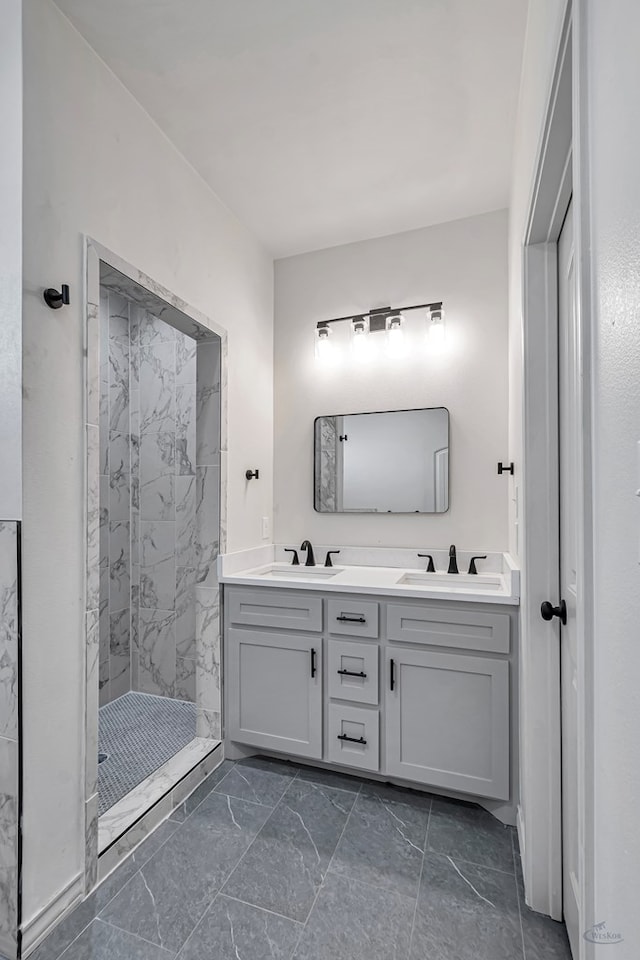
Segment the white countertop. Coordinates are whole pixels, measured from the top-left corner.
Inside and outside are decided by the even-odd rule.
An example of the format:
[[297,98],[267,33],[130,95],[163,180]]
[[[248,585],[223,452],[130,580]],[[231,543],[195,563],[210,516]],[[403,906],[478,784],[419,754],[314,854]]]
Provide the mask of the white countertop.
[[[218,563],[219,579],[222,583],[256,587],[268,587],[342,593],[352,593],[422,599],[460,601],[517,605],[519,601],[519,572],[509,554],[488,554],[486,560],[477,561],[478,575],[462,572],[457,575],[444,572],[448,564],[448,551],[424,549],[419,552],[432,553],[438,573],[426,574],[426,566],[416,566],[416,551],[380,548],[316,547],[317,566],[305,567],[303,557],[299,566],[292,566],[290,555],[284,554],[284,545],[270,545],[252,550],[220,556]],[[471,555],[483,552],[462,550],[457,553],[460,571],[467,571]],[[326,549],[340,549],[339,557],[333,557],[334,568],[327,568],[322,565]]]

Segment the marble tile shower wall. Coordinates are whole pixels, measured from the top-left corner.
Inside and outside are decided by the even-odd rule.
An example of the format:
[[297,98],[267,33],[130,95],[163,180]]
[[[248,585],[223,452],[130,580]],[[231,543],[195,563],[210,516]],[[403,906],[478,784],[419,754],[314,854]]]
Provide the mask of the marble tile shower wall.
[[100,480],[100,573],[99,672],[100,706],[131,690],[131,581],[131,497],[132,491],[130,401],[130,303],[123,296],[102,289],[100,299]]
[[132,544],[133,686],[137,691],[196,701],[196,622],[195,599],[196,573],[196,342],[141,308],[132,305],[131,341],[132,361],[131,420],[132,424]]
[[18,874],[18,646],[19,641],[18,612],[18,523],[0,521],[0,953],[15,957],[17,924]]
[[198,735],[220,737],[220,687],[219,594],[216,571],[220,532],[220,339],[195,341],[116,292],[101,288],[100,448],[100,703],[105,703],[131,690],[198,702]]

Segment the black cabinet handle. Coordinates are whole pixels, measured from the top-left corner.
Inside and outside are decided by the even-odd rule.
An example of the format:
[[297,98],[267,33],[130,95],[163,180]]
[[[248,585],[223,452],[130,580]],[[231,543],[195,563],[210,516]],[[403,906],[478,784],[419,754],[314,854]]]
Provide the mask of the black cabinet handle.
[[395,663],[394,659],[390,659],[390,690],[393,691],[395,687]]
[[366,673],[362,671],[358,672],[341,669],[336,672],[340,675],[357,677],[364,678],[368,677]]
[[368,742],[362,737],[358,738],[354,738],[349,736],[345,734],[341,734],[337,736],[337,740],[352,742],[364,745]]
[[313,679],[316,675],[317,670],[316,665],[316,650],[312,647],[310,652],[311,664],[311,676]]
[[358,617],[351,617],[342,615],[337,617],[336,616],[337,621],[351,623],[362,623],[362,624],[366,623],[366,619],[362,616]]

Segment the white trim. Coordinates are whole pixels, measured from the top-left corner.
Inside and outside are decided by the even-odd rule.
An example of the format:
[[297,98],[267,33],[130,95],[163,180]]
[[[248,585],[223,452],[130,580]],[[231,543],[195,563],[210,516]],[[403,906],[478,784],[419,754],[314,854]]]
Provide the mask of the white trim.
[[22,941],[22,954],[26,957],[44,940],[55,926],[82,900],[84,893],[84,872],[82,871],[75,876],[57,895],[30,920],[24,926]]
[[539,611],[542,600],[559,597],[558,373],[557,342],[557,256],[556,245],[571,190],[572,171],[572,9],[568,0],[546,110],[525,234],[523,241],[523,376],[522,555],[520,698],[520,823],[526,900],[535,910],[562,919],[562,840],[560,667],[558,630],[541,621]]

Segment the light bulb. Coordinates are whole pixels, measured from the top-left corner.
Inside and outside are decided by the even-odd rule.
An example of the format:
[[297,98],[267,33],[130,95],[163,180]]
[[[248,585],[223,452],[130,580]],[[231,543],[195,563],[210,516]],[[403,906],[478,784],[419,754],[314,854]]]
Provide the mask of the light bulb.
[[352,351],[354,359],[359,362],[364,362],[370,359],[372,354],[372,345],[369,330],[369,325],[367,320],[363,317],[357,317],[352,320]]
[[434,305],[429,309],[428,332],[429,349],[438,351],[443,348],[445,341],[445,329],[442,306],[440,305]]
[[330,331],[328,326],[318,326],[316,332],[315,353],[317,360],[325,364],[330,362],[334,356],[333,344],[330,338]]
[[402,327],[403,319],[401,315],[398,314],[388,317],[387,324],[387,339],[390,357],[400,357],[404,355],[406,351],[406,344],[404,335],[404,331]]

